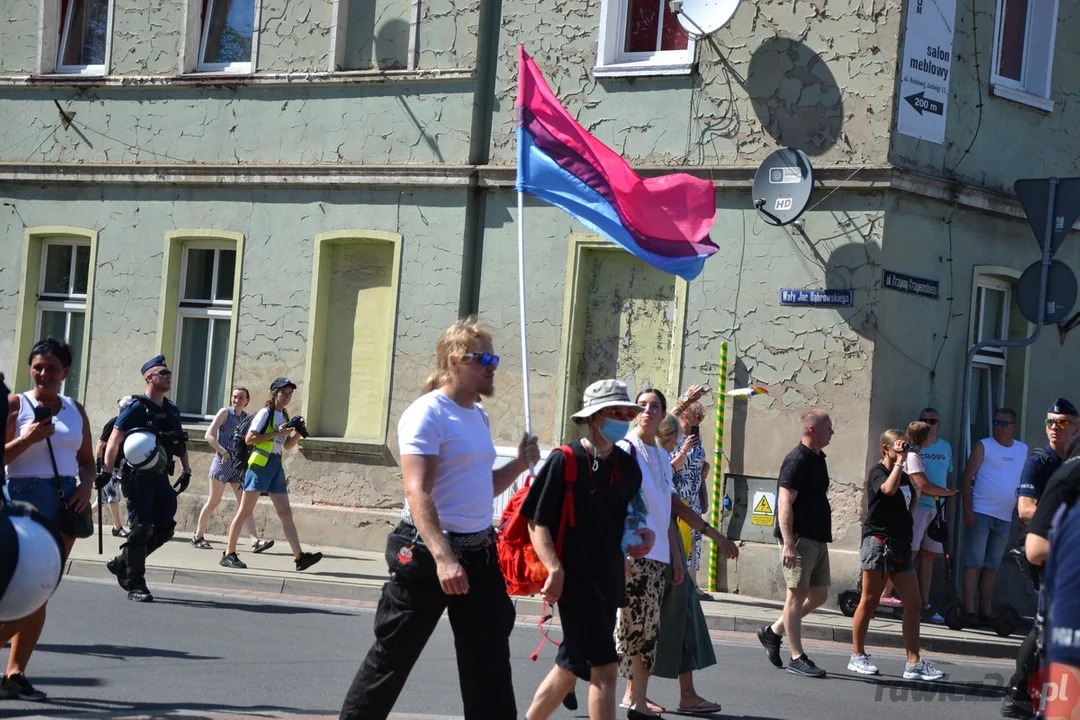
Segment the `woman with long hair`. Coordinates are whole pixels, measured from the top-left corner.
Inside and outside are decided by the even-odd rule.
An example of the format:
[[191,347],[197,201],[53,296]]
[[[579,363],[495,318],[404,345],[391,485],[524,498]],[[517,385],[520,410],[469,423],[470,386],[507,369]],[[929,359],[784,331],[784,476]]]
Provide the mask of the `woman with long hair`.
[[[89,507],[96,474],[96,469],[90,425],[83,407],[73,399],[60,394],[60,388],[70,374],[73,357],[71,346],[51,337],[34,344],[29,359],[32,389],[28,392],[8,397],[8,416],[5,443],[6,470],[5,495],[10,500],[27,502],[55,524],[64,506],[80,513]],[[0,648],[11,641],[6,673],[0,681],[0,697],[42,702],[47,696],[33,687],[23,674],[39,639],[46,619],[45,605],[30,615],[18,621],[0,625]],[[75,538],[61,533],[66,555],[70,554]]]
[[[904,487],[911,493],[911,482],[904,468],[905,455],[908,451],[907,437],[898,430],[885,430],[880,439],[881,461],[870,469],[866,485],[867,507],[862,529],[861,561],[862,573],[862,595],[853,620],[853,651],[847,670],[866,675],[877,675],[878,670],[865,651],[865,641],[870,621],[878,606],[881,594],[887,580],[891,580],[904,606],[902,628],[907,660],[903,675],[904,679],[929,681],[942,679],[943,673],[921,657],[919,649],[920,618],[922,606],[911,550],[913,526],[909,500],[905,499]],[[926,492],[932,496],[949,497],[956,495],[956,491],[931,485]]]
[[[698,401],[684,403],[681,399],[671,413],[677,418],[675,439],[669,453],[674,474],[674,486],[681,500],[696,513],[703,514],[706,510],[705,479],[710,467],[700,439],[700,426],[704,419],[704,409]],[[700,533],[689,529],[685,523],[679,522],[678,527],[682,541],[688,574],[695,575],[700,569],[702,538]],[[704,599],[712,598],[702,590],[696,587],[697,594]]]
[[[620,444],[635,456],[642,472],[642,490],[648,511],[647,526],[656,536],[650,552],[642,559],[630,559],[626,585],[626,606],[620,609],[616,631],[616,642],[620,657],[620,674],[629,679],[624,704],[629,720],[654,717],[663,709],[647,700],[648,680],[656,659],[662,600],[667,587],[680,585],[686,577],[686,566],[680,553],[673,517],[677,517],[710,538],[728,558],[738,557],[738,547],[680,500],[672,481],[673,474],[669,454],[657,444],[657,433],[667,411],[667,402],[662,392],[656,389],[646,389],[638,393],[636,401],[642,409],[632,430]],[[694,709],[706,700],[696,696],[688,705],[689,698],[683,697],[679,707]]]
[[268,493],[281,522],[284,535],[294,555],[296,571],[302,571],[322,560],[322,553],[303,552],[299,541],[289,500],[286,477],[282,465],[283,450],[291,450],[299,443],[300,435],[296,427],[288,426],[289,418],[286,409],[297,386],[288,378],[280,377],[271,382],[269,398],[264,408],[260,409],[252,419],[244,441],[252,446],[243,480],[243,495],[236,514],[229,527],[227,545],[219,564],[234,569],[247,569],[236,553],[236,549],[241,529],[251,516],[261,494]]
[[[231,454],[233,434],[247,416],[245,409],[250,400],[249,391],[243,387],[235,387],[231,394],[229,406],[219,410],[203,436],[215,451],[215,456],[209,471],[209,490],[207,500],[200,512],[197,528],[190,542],[193,547],[210,550],[213,546],[204,538],[210,519],[222,500],[227,485],[233,490],[238,508],[242,499],[241,483],[245,474],[245,468],[237,467]],[[260,553],[274,546],[274,540],[259,540],[252,516],[245,521],[245,528],[252,541],[252,552]]]

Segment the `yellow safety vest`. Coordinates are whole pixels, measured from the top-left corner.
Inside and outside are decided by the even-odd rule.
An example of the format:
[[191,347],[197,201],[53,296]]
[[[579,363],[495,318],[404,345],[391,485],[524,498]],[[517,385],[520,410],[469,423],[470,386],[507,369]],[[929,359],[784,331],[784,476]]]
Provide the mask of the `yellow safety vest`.
[[[252,447],[249,457],[248,464],[248,468],[255,468],[265,466],[273,452],[275,440],[271,439],[257,444]],[[270,414],[269,421],[263,433],[275,431],[276,410],[269,409]],[[283,410],[282,412],[286,420],[290,420],[287,412]]]

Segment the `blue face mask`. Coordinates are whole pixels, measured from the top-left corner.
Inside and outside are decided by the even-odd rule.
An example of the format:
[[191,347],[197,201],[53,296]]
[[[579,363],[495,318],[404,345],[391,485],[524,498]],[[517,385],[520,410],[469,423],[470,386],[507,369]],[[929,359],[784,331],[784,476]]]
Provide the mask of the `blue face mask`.
[[604,423],[600,429],[601,434],[610,442],[614,444],[625,438],[629,430],[631,422],[627,421],[621,421],[610,418],[605,418]]

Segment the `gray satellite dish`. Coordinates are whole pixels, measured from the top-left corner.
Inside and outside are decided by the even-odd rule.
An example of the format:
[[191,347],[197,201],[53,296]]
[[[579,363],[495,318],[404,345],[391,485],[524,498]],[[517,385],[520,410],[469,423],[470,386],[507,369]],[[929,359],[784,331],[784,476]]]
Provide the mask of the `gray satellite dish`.
[[754,205],[769,224],[780,226],[792,223],[804,212],[809,202],[813,186],[813,171],[809,159],[805,153],[795,148],[784,148],[775,151],[768,156],[756,172],[753,185]]
[[[1068,266],[1057,260],[1052,260],[1049,268],[1045,300],[1046,306],[1043,325],[1055,324],[1065,319],[1075,305],[1078,289],[1076,276]],[[1017,303],[1022,315],[1032,323],[1039,323],[1038,312],[1039,284],[1041,279],[1041,261],[1037,261],[1025,269],[1017,285]]]
[[731,19],[739,7],[740,0],[672,0],[671,5],[672,9],[677,15],[678,20],[682,27],[690,34],[696,36],[709,35],[727,24]]

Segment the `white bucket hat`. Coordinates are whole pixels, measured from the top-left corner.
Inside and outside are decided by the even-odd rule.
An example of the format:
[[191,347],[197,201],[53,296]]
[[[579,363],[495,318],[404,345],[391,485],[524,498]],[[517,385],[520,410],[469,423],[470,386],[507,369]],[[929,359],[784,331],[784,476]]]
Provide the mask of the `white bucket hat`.
[[623,382],[613,379],[605,379],[593,383],[584,391],[582,409],[571,416],[576,419],[585,419],[606,408],[623,408],[641,412],[642,408],[630,400],[627,387]]

